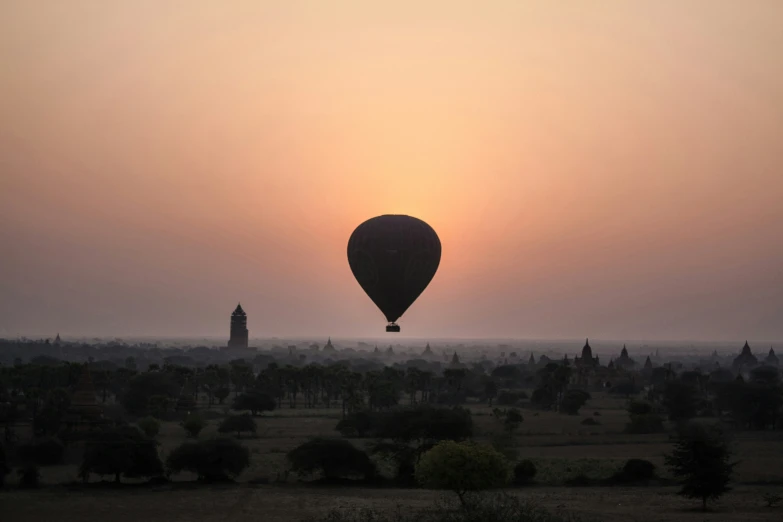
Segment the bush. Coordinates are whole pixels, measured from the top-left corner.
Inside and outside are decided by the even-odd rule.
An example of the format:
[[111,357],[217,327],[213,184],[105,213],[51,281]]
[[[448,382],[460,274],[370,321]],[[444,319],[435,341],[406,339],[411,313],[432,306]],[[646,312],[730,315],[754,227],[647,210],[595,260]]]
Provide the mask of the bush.
[[536,465],[530,460],[523,460],[516,464],[514,468],[514,484],[521,485],[530,484],[537,473]]
[[573,389],[567,391],[561,401],[560,406],[560,412],[570,415],[577,415],[581,407],[591,398],[590,394],[581,390]]
[[348,441],[340,439],[316,438],[299,446],[288,453],[287,458],[291,466],[291,470],[301,475],[307,475],[320,471],[326,479],[345,478],[358,475],[368,479],[374,476],[376,472],[375,466],[366,453],[356,448]]
[[502,487],[508,483],[511,477],[511,470],[504,456],[491,447],[470,442],[441,441],[424,454],[416,467],[415,474],[417,480],[422,486],[435,489],[446,489],[455,491],[464,507],[466,493],[470,492]]
[[232,409],[239,411],[250,411],[253,416],[255,416],[264,411],[270,411],[274,410],[276,406],[276,402],[270,395],[260,392],[254,390],[249,392],[244,393],[236,397],[232,405]]
[[163,467],[157,452],[157,447],[155,442],[147,438],[136,428],[127,426],[100,433],[86,442],[83,460],[80,469],[80,475],[86,481],[90,474],[105,475],[113,475],[116,482],[120,482],[121,475],[131,478],[160,476],[163,472]]
[[623,475],[630,480],[648,480],[654,478],[655,474],[655,465],[647,460],[637,459],[630,459],[625,464],[622,470]]
[[142,419],[138,422],[138,426],[147,437],[153,439],[159,434],[160,428],[160,422],[153,417],[147,417]]
[[21,444],[18,448],[18,453],[19,457],[24,463],[39,466],[48,466],[61,464],[64,451],[64,446],[62,442],[55,438],[40,438]]
[[187,433],[187,436],[193,438],[197,438],[199,434],[207,424],[198,414],[190,414],[181,424]]
[[496,403],[501,406],[514,406],[518,404],[521,400],[529,398],[524,391],[520,391],[502,390],[496,399]]
[[374,423],[374,418],[371,413],[364,411],[358,411],[347,416],[338,422],[336,428],[343,436],[348,438],[355,437],[363,438],[373,429]]
[[662,417],[654,413],[643,415],[630,415],[630,421],[626,426],[625,433],[632,434],[646,434],[662,432],[664,428]]
[[566,480],[564,485],[571,487],[587,487],[592,485],[592,482],[590,478],[583,474],[578,475]]
[[224,480],[239,475],[250,463],[250,453],[248,449],[240,444],[235,439],[222,438],[197,442],[187,442],[181,445],[172,452],[167,459],[167,467],[171,473],[178,473],[182,471],[189,471],[197,475],[199,480],[208,482]]
[[231,433],[236,432],[238,439],[242,432],[256,433],[256,424],[254,419],[248,414],[244,414],[242,415],[238,415],[226,417],[219,426],[218,431],[221,433]]
[[599,425],[601,424],[592,417],[587,417],[581,421],[581,424],[583,425],[594,426]]
[[630,415],[648,415],[654,413],[653,407],[651,403],[645,401],[641,401],[631,400],[628,406],[628,411]]
[[29,489],[38,488],[40,481],[40,473],[38,467],[34,465],[28,465],[17,470],[17,472],[20,478],[19,483],[19,487]]

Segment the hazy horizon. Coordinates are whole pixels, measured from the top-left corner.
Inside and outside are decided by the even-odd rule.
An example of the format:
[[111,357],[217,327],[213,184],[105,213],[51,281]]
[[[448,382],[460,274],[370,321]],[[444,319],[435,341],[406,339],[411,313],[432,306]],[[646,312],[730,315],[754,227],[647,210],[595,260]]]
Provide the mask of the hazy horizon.
[[[783,53],[783,2],[715,0],[565,3],[501,0],[479,7],[469,1],[383,2],[290,0],[281,2],[191,0],[187,5],[146,0],[122,2],[74,1],[56,3],[6,2],[0,10],[0,337],[34,334],[227,338],[229,315],[239,300],[248,314],[250,337],[408,338],[575,339],[591,338],[739,342],[783,338]],[[402,335],[383,336],[384,318],[354,280],[346,259],[346,244],[353,229],[370,216],[405,213],[425,220],[438,232],[444,249],[440,269],[428,289],[400,320]]]

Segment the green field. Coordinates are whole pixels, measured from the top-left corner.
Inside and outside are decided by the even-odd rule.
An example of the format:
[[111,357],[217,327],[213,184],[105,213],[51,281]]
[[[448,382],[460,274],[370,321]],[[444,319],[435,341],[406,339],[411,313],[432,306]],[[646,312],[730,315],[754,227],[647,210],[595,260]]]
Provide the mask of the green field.
[[[699,520],[782,520],[783,508],[767,508],[762,497],[767,493],[783,493],[783,432],[744,432],[734,435],[738,462],[735,489],[714,505],[714,511],[706,514],[694,510],[700,503],[677,497],[663,465],[663,455],[672,449],[667,434],[631,435],[622,433],[627,419],[625,400],[596,393],[577,417],[523,409],[524,420],[515,441],[519,459],[532,459],[537,465],[536,485],[524,488],[509,488],[509,492],[534,499],[551,508],[562,508],[595,516],[596,520]],[[444,494],[421,490],[318,487],[301,483],[297,477],[286,473],[285,453],[313,436],[340,436],[334,429],[341,415],[338,409],[291,409],[284,407],[257,419],[258,435],[241,441],[251,450],[251,465],[238,479],[237,485],[204,486],[189,482],[194,479],[184,474],[175,476],[175,483],[157,487],[130,485],[117,489],[62,485],[77,482],[78,451],[72,450],[65,456],[69,464],[42,469],[43,490],[24,491],[10,487],[0,493],[2,521],[31,520],[143,520],[147,522],[182,520],[237,520],[296,521],[339,507],[355,505],[396,506],[427,506]],[[663,481],[654,485],[636,488],[597,486],[572,489],[564,485],[579,474],[597,480],[609,477],[629,458],[647,459],[656,464]],[[471,404],[478,440],[488,440],[500,427],[487,405]],[[185,440],[184,430],[175,422],[165,422],[159,436],[161,458]],[[216,436],[219,419],[226,412],[222,406],[202,413],[212,419],[200,438]],[[581,421],[591,416],[601,424],[587,427]],[[362,447],[371,441],[352,439],[355,444]],[[271,483],[263,486],[252,484],[260,479]]]

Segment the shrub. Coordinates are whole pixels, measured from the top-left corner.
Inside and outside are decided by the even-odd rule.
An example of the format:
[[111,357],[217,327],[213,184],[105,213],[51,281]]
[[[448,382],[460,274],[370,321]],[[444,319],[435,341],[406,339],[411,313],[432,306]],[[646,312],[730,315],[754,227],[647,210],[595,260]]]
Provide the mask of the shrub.
[[566,480],[565,485],[572,487],[587,487],[593,484],[590,478],[583,474],[580,474],[576,476]]
[[524,391],[520,391],[502,390],[499,394],[496,400],[496,404],[503,406],[514,406],[518,404],[521,400],[528,398],[527,395]]
[[581,422],[582,425],[586,425],[593,426],[599,425],[601,424],[592,417],[588,417],[584,419]]
[[357,449],[348,441],[340,439],[317,438],[302,444],[288,453],[287,458],[291,466],[291,470],[301,475],[307,475],[320,471],[326,479],[345,478],[358,475],[367,478],[373,477],[376,472],[375,466],[364,451]]
[[637,459],[629,459],[621,470],[616,473],[610,480],[610,482],[619,483],[624,483],[647,482],[655,477],[655,465],[647,460]]
[[521,485],[530,484],[537,473],[536,465],[530,460],[523,460],[516,464],[514,468],[514,483],[517,485]]
[[374,422],[374,418],[369,412],[363,411],[358,411],[347,416],[338,422],[336,429],[338,431],[345,437],[357,437],[361,438],[370,433],[373,428]]
[[159,434],[160,428],[160,422],[153,417],[147,417],[142,419],[138,422],[138,426],[147,437],[153,439]]
[[86,442],[83,460],[80,469],[80,475],[86,481],[90,474],[105,475],[113,475],[116,482],[120,482],[121,475],[132,478],[160,476],[163,472],[163,467],[157,452],[156,443],[146,437],[137,429],[133,427],[124,427],[100,433]]
[[779,502],[783,501],[783,496],[776,494],[772,493],[768,493],[763,496],[764,501],[767,503],[767,507],[776,507]]
[[654,413],[643,415],[630,415],[630,421],[626,426],[625,433],[634,434],[643,434],[658,433],[664,430],[663,421],[663,417]]
[[644,401],[639,401],[633,400],[629,402],[628,409],[629,415],[646,415],[654,413],[653,407],[651,403]]
[[491,447],[470,442],[441,441],[424,454],[416,467],[415,475],[417,480],[422,486],[435,489],[446,489],[455,491],[464,507],[466,492],[477,491],[501,487],[507,484],[511,477],[511,470],[504,456]]
[[254,419],[248,414],[244,414],[242,415],[238,415],[226,417],[221,423],[218,428],[219,433],[231,433],[236,432],[238,439],[242,432],[256,433],[256,424]]
[[249,392],[244,393],[236,397],[232,405],[232,409],[240,411],[250,411],[253,416],[255,416],[264,411],[271,411],[275,409],[276,403],[274,399],[268,394],[260,392],[254,390]]
[[188,437],[197,438],[199,434],[207,424],[198,414],[190,414],[181,424],[187,433]]
[[61,463],[64,451],[64,446],[62,442],[55,438],[40,438],[21,444],[18,448],[18,454],[21,460],[27,464],[32,464],[38,466],[47,466],[56,465]]
[[560,412],[570,415],[577,415],[580,409],[591,397],[589,393],[581,390],[574,389],[566,391],[566,392],[560,403]]
[[34,465],[28,465],[17,470],[17,472],[20,478],[19,483],[19,487],[29,489],[38,488],[40,481],[40,473],[38,467]]
[[248,449],[240,444],[235,439],[221,438],[197,442],[186,442],[172,451],[167,459],[167,467],[171,473],[178,473],[184,470],[197,474],[199,480],[206,482],[224,480],[230,477],[235,477],[248,467],[250,462],[250,453]]

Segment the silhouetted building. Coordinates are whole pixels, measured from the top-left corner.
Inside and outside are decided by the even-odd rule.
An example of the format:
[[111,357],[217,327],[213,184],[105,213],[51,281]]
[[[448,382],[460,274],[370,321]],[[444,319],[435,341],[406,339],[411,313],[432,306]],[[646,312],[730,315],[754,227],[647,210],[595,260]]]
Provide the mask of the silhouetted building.
[[58,332],[54,341],[55,346],[56,345],[59,345],[61,341],[61,339],[59,334]]
[[228,342],[228,348],[248,348],[248,339],[247,316],[239,303],[231,316],[230,331],[230,338]]
[[651,370],[653,369],[653,365],[650,356],[648,355],[645,362],[644,367],[645,370]]
[[625,345],[624,345],[619,358],[615,362],[615,367],[622,369],[629,369],[633,368],[636,364],[634,360],[630,358],[627,349]]
[[427,344],[424,351],[422,353],[422,357],[433,357],[434,355],[434,353],[432,351],[429,343],[427,343]]
[[336,348],[333,345],[331,341],[330,337],[329,337],[327,342],[322,351],[324,353],[332,353],[332,354],[337,352]]
[[736,357],[733,362],[733,366],[734,370],[738,370],[751,368],[758,365],[758,361],[756,357],[752,354],[748,342],[746,341],[739,356]]
[[66,411],[65,422],[69,427],[77,429],[85,427],[92,427],[102,422],[103,412],[101,406],[97,403],[94,386],[91,377],[88,366],[84,365],[79,381],[78,380],[71,397],[71,403]]
[[586,342],[582,350],[581,357],[575,358],[575,365],[579,367],[595,367],[599,365],[599,357],[593,357],[592,350],[589,344],[589,340],[586,338]]
[[777,366],[779,365],[779,361],[772,347],[771,347],[769,351],[768,355],[765,360],[766,365]]

